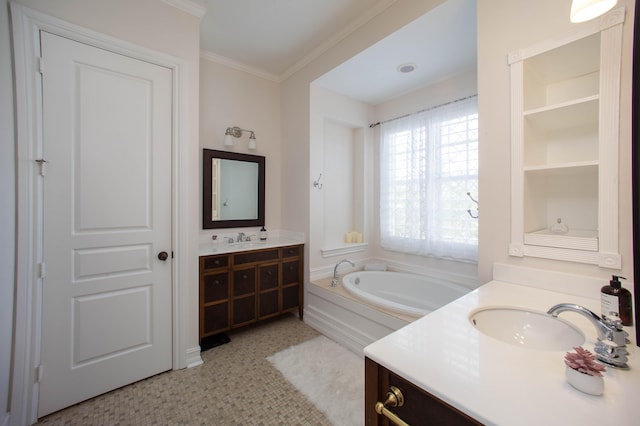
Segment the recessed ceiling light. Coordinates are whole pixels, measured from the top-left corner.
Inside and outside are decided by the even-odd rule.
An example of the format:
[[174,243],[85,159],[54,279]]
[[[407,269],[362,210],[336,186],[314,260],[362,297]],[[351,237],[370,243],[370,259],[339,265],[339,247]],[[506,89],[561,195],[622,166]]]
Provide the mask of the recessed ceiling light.
[[403,73],[409,73],[414,71],[417,67],[417,65],[413,63],[406,63],[399,65],[397,68],[398,72]]

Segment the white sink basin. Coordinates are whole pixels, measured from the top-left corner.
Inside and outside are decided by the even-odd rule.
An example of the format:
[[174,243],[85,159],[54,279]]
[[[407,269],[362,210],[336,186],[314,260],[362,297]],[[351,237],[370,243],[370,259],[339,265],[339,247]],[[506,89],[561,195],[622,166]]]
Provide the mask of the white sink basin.
[[503,342],[528,349],[547,351],[567,351],[576,346],[582,346],[585,342],[585,335],[571,323],[544,313],[517,308],[505,307],[491,307],[478,309],[470,313],[469,318],[470,322],[482,333]]

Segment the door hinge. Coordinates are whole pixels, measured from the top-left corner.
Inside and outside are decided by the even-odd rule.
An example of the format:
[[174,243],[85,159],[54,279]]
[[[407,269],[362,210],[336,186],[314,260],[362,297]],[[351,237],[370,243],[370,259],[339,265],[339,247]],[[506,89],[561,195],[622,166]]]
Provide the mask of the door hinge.
[[39,166],[39,174],[44,177],[46,174],[46,167],[47,163],[49,162],[43,159],[37,159],[36,162]]
[[38,72],[41,74],[43,74],[45,70],[45,62],[43,57],[38,57]]
[[38,272],[39,278],[45,278],[46,276],[46,264],[43,262],[38,264]]
[[38,365],[36,368],[35,374],[36,382],[39,383],[42,381],[43,375],[43,371],[44,369],[42,365]]

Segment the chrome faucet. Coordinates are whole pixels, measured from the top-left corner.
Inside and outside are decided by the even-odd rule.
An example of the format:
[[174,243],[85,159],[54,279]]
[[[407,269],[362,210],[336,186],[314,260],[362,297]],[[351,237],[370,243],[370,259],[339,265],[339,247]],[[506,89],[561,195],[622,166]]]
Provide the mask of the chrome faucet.
[[347,259],[343,259],[335,265],[334,270],[333,277],[330,286],[332,287],[336,287],[338,280],[337,270],[339,266],[343,263],[348,263],[353,267],[355,267],[355,264],[351,261]]
[[239,232],[237,237],[236,242],[243,242],[245,237],[245,233],[243,232]]
[[595,326],[597,333],[597,341],[594,349],[597,359],[611,366],[621,368],[627,368],[628,352],[626,348],[628,333],[624,331],[620,319],[601,318],[590,310],[579,305],[567,303],[561,303],[550,308],[547,313],[555,318],[561,313],[567,311],[578,313],[585,317]]

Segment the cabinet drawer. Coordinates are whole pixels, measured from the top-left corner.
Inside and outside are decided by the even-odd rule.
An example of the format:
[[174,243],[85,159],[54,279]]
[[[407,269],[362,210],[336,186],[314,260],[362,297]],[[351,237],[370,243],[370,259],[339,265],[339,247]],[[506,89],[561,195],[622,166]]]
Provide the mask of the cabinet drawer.
[[472,418],[452,407],[441,400],[430,394],[401,377],[389,371],[389,386],[394,386],[400,389],[404,396],[404,406],[393,408],[392,411],[409,424],[465,426],[478,425],[482,425]]
[[261,266],[259,268],[259,287],[260,291],[262,291],[278,287],[279,267],[278,263],[273,265]]
[[234,265],[240,265],[249,263],[264,262],[272,260],[279,260],[279,253],[278,249],[270,249],[268,250],[261,250],[243,253],[238,253],[234,255]]
[[204,315],[203,330],[201,330],[201,336],[212,334],[225,330],[229,328],[229,317],[228,304],[226,303],[204,307]]
[[291,284],[295,283],[300,282],[299,265],[299,260],[294,260],[296,261],[283,262],[283,268],[282,272],[283,280],[282,279],[283,284]]
[[217,255],[215,256],[207,256],[201,257],[201,268],[203,272],[213,269],[227,267],[229,264],[229,255]]
[[278,293],[278,289],[265,292],[260,294],[259,299],[259,317],[261,318],[275,314],[279,312]]
[[291,247],[286,247],[281,249],[282,255],[283,258],[292,257],[298,257],[302,254],[300,253],[301,249],[301,246],[293,246]]
[[299,291],[299,285],[287,287],[282,289],[282,309],[283,311],[300,306]]
[[241,296],[246,294],[255,293],[256,289],[256,271],[255,267],[247,269],[237,270],[233,272],[233,297]]
[[256,299],[254,295],[233,300],[233,326],[243,325],[250,322],[255,321],[256,317]]
[[227,272],[223,272],[216,274],[212,274],[203,276],[204,294],[204,298],[203,303],[207,304],[213,302],[223,300],[229,298],[229,276]]

